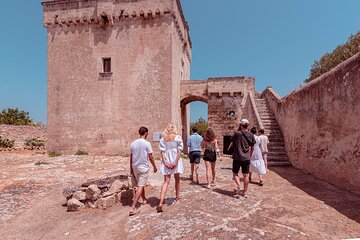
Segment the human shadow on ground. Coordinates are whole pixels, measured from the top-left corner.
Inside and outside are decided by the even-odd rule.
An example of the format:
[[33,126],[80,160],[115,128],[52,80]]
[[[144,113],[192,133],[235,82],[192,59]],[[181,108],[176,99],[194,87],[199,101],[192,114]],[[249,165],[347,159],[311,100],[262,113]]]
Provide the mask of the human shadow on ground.
[[322,201],[329,206],[335,209],[350,219],[360,223],[360,195],[344,190],[325,181],[317,178],[311,174],[305,173],[303,171],[295,169],[291,167],[272,167],[271,170],[276,173],[281,177],[285,179],[293,185],[298,188],[315,198]]
[[236,193],[235,189],[232,191],[222,189],[218,188],[215,188],[211,190],[213,191],[220,194],[233,198],[235,198]]
[[230,167],[220,167],[220,169],[225,170],[232,170],[232,168]]

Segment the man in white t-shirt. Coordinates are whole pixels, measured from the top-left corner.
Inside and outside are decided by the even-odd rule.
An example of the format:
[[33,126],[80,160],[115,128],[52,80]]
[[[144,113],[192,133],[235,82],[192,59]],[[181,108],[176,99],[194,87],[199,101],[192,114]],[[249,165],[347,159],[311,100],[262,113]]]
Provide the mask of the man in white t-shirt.
[[269,143],[268,137],[263,133],[265,133],[264,129],[260,129],[260,137],[259,135],[260,141],[260,146],[262,153],[265,164],[266,169],[268,172],[268,165],[267,160],[268,148],[267,146]]
[[152,148],[150,143],[146,139],[148,135],[148,129],[145,127],[141,127],[139,130],[140,138],[136,140],[131,144],[130,167],[130,173],[134,175],[136,179],[138,188],[134,197],[130,212],[129,213],[129,217],[137,213],[136,205],[141,195],[145,200],[145,191],[144,187],[146,186],[148,180],[149,170],[149,161],[153,165],[154,173],[158,172],[157,170],[152,153]]

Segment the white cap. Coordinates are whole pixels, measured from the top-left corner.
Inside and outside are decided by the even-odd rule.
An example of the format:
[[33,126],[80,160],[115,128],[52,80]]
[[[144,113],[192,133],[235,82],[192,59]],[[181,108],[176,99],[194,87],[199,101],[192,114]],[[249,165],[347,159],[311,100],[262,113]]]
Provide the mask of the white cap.
[[249,125],[249,121],[248,120],[244,118],[245,119],[241,119],[240,124],[243,125]]

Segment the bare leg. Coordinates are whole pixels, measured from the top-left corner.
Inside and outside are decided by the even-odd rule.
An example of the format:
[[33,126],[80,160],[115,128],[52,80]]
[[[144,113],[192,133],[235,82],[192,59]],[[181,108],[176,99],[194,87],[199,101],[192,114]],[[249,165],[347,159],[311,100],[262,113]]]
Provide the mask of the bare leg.
[[190,181],[193,181],[194,169],[194,163],[191,163],[191,168]]
[[260,178],[259,185],[262,186],[263,186],[263,178],[261,174],[259,174],[259,180]]
[[249,174],[243,174],[244,180],[244,193],[246,193],[248,189],[249,181]]
[[146,204],[147,202],[147,200],[145,194],[145,188],[143,188],[143,191],[141,196],[143,201],[143,204]]
[[140,197],[143,193],[144,187],[138,187],[131,207],[131,208],[133,211],[136,207],[136,205]]
[[233,173],[233,178],[237,186],[238,191],[240,191],[240,178],[238,173]]
[[215,181],[215,174],[216,176],[215,168],[216,162],[211,162],[212,177],[212,183],[216,182]]
[[176,200],[180,200],[180,175],[181,174],[178,173],[174,174],[175,182],[176,198]]
[[162,206],[164,201],[164,199],[168,186],[170,182],[170,179],[171,175],[165,175],[164,178],[164,182],[162,186],[160,197],[160,201],[159,206]]
[[198,172],[199,168],[199,164],[195,164],[195,169],[196,179],[196,183],[199,183],[199,176]]
[[209,161],[205,161],[206,171],[206,176],[208,187],[209,189],[210,185],[210,173],[211,163]]

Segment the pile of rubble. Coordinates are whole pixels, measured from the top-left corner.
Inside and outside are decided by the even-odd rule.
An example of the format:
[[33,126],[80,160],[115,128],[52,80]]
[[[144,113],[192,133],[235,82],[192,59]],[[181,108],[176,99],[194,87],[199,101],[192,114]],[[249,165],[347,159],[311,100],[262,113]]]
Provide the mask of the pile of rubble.
[[66,198],[67,203],[66,203],[68,211],[77,211],[81,209],[88,208],[93,208],[106,209],[112,206],[116,203],[119,203],[123,197],[127,196],[133,192],[129,190],[129,179],[128,175],[117,175],[119,176],[109,177],[104,179],[91,181],[85,183],[79,186],[79,185],[68,187],[64,189],[63,194]]

